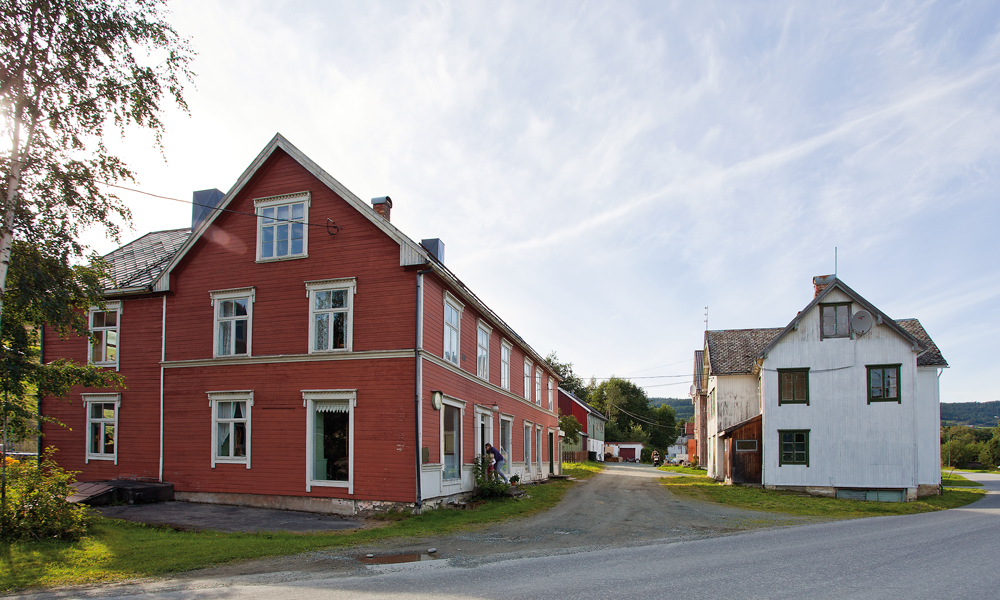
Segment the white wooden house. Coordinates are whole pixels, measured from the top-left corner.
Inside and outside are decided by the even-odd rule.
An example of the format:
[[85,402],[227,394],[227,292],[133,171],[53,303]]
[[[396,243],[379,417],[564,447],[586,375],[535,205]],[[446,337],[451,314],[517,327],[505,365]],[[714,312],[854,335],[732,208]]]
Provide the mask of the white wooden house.
[[939,427],[939,372],[949,365],[917,319],[893,320],[833,275],[814,278],[815,297],[785,328],[714,331],[705,332],[704,377],[707,381],[707,467],[709,476],[735,483],[759,483],[768,488],[803,490],[824,495],[885,500],[908,500],[940,492]]

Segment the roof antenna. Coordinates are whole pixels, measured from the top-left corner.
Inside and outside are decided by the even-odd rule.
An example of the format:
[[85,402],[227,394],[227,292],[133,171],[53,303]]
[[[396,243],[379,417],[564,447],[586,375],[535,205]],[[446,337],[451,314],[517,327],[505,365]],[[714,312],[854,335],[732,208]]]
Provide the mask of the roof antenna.
[[705,306],[705,317],[704,321],[705,323],[706,331],[708,331],[708,306]]
[[836,246],[835,248],[835,272],[834,274],[836,278],[838,271],[838,250]]

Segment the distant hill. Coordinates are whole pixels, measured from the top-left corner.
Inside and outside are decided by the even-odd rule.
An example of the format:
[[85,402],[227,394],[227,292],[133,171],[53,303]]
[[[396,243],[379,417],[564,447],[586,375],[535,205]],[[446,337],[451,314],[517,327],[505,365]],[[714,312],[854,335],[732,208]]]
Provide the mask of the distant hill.
[[997,426],[1000,413],[1000,401],[982,402],[940,403],[940,415],[942,425],[965,425],[975,427],[993,427]]
[[653,407],[658,407],[664,404],[672,406],[675,410],[677,420],[684,419],[688,421],[693,420],[694,414],[694,407],[691,399],[665,398],[649,398],[649,404]]

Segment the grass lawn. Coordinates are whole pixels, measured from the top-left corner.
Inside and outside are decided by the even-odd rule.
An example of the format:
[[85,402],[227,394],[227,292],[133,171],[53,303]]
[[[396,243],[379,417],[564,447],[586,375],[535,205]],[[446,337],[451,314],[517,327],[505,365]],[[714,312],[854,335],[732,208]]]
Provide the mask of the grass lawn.
[[675,493],[692,498],[714,502],[743,509],[836,519],[860,518],[874,516],[914,514],[964,506],[981,498],[985,492],[981,490],[971,490],[945,489],[943,495],[924,498],[914,502],[898,503],[870,502],[810,496],[798,492],[770,490],[732,485],[723,485],[707,477],[676,477],[661,479],[662,483]]
[[946,471],[942,470],[942,482],[945,487],[981,487],[983,484],[979,482],[973,481],[966,478],[951,471]]
[[[229,562],[292,554],[331,548],[344,548],[399,537],[419,537],[444,534],[511,518],[527,516],[550,508],[557,503],[574,482],[554,479],[550,484],[527,486],[529,498],[492,501],[470,510],[430,510],[415,516],[408,513],[396,513],[386,516],[387,526],[370,529],[311,534],[281,533],[236,533],[177,531],[173,529],[98,517],[91,533],[78,542],[43,541],[0,544],[0,591],[11,591],[28,587],[117,581],[196,569]],[[603,468],[599,463],[564,463],[564,474],[579,479],[591,477]]]
[[707,472],[705,469],[701,469],[689,467],[681,466],[663,465],[665,466],[658,467],[659,470],[676,473],[699,476],[705,476]]

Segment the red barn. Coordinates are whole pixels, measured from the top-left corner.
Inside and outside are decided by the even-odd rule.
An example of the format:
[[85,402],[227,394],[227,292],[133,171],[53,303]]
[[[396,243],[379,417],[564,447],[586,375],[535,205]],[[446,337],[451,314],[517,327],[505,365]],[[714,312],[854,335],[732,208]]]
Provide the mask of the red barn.
[[369,207],[278,134],[224,195],[216,190],[195,193],[193,229],[153,232],[107,255],[114,277],[104,310],[91,309],[89,317],[97,342],[82,338],[60,339],[51,329],[44,332],[43,361],[70,358],[118,370],[125,378],[125,389],[74,389],[69,398],[43,398],[42,411],[69,426],[44,425],[45,444],[59,448],[61,466],[80,472],[80,481],[126,479],[171,482],[177,499],[343,513],[397,504],[422,505],[472,491],[474,459],[489,441],[506,455],[505,472],[536,481],[558,471],[558,423],[554,401],[559,378],[538,354],[444,265],[443,244],[437,239],[416,243],[390,223],[391,198],[375,198]]

